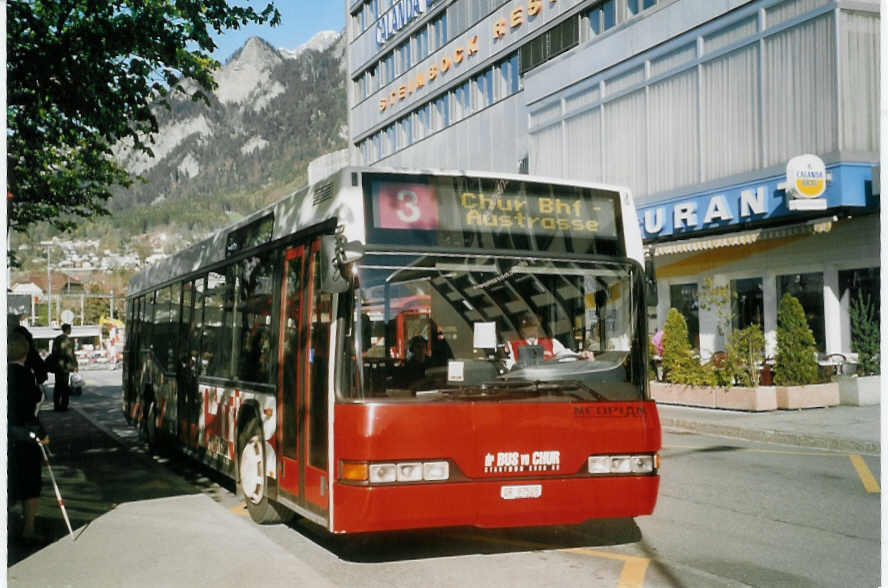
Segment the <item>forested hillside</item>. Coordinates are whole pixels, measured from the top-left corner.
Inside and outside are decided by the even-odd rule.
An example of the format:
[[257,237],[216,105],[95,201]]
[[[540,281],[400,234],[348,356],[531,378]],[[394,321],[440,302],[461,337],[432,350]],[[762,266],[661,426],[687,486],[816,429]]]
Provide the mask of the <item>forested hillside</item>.
[[[80,223],[74,232],[60,237],[71,240],[86,239],[100,240],[99,251],[136,252],[143,258],[154,252],[172,253],[237,218],[275,200],[305,184],[307,165],[313,158],[346,147],[346,101],[343,40],[339,34],[323,33],[294,59],[291,52],[280,52],[259,38],[252,38],[224,64],[215,77],[219,85],[209,104],[182,99],[175,100],[170,109],[158,108],[156,114],[160,130],[154,141],[155,158],[134,157],[123,145],[116,151],[127,169],[143,178],[127,190],[118,190],[108,206],[111,215]],[[37,227],[27,236],[15,235],[13,248],[26,244],[34,252],[36,244],[55,235],[50,227]],[[39,260],[25,255],[18,256],[27,268]]]

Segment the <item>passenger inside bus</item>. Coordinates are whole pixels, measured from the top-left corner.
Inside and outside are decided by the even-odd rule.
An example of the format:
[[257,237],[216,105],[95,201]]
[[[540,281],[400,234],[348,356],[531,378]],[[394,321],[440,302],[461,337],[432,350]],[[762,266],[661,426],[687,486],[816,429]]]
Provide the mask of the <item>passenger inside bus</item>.
[[411,387],[423,381],[426,376],[426,369],[429,367],[430,363],[427,353],[428,349],[428,343],[424,337],[420,336],[415,336],[410,341],[408,347],[408,358],[404,365],[400,368],[397,378],[398,387],[405,388]]

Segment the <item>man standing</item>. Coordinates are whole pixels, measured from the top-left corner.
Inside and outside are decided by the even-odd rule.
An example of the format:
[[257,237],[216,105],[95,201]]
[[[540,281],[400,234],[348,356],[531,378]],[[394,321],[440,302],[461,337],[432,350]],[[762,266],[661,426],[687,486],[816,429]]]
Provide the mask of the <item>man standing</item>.
[[71,372],[78,372],[78,365],[75,353],[73,340],[69,337],[71,330],[71,324],[66,323],[61,326],[62,333],[53,340],[52,354],[55,360],[55,365],[54,369],[55,377],[54,394],[53,392],[54,411],[67,411],[70,395],[70,389],[69,380]]

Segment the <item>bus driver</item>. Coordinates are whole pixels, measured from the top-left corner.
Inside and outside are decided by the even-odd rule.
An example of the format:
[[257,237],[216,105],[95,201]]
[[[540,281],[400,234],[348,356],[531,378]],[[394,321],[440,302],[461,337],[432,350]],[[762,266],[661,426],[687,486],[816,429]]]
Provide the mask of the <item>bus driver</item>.
[[594,359],[594,354],[590,351],[573,352],[563,345],[558,339],[547,336],[542,329],[540,317],[534,313],[525,313],[519,320],[518,326],[521,339],[510,341],[509,345],[511,354],[511,358],[506,362],[509,370],[518,360],[520,347],[537,345],[542,348],[544,361],[565,357],[589,359]]

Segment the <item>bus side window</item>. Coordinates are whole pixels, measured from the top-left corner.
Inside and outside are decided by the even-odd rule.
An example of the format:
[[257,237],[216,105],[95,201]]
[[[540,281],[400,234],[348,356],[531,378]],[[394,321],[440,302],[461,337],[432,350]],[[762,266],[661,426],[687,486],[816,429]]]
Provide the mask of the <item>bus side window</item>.
[[272,290],[274,265],[272,255],[267,253],[260,256],[249,257],[241,261],[238,266],[238,283],[234,323],[238,340],[236,347],[239,351],[237,375],[239,380],[266,383],[271,383],[272,367],[276,345],[272,345]]

